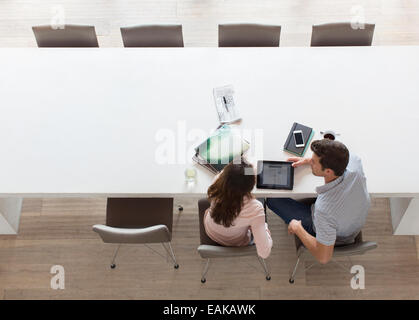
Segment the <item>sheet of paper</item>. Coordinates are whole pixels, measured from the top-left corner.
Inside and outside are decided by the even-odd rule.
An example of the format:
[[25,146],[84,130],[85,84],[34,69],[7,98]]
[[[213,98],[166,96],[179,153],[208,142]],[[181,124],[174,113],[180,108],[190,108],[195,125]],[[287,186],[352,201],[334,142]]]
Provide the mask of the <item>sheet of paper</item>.
[[214,88],[213,93],[216,107],[220,123],[230,123],[239,120],[240,116],[237,108],[234,101],[234,89],[232,85],[228,85],[226,86]]

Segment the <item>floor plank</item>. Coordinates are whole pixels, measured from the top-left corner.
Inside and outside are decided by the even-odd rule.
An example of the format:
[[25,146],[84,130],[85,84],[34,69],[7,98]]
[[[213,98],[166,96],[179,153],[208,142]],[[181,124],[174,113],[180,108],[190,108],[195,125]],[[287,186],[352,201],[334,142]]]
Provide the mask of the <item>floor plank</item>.
[[[227,259],[214,261],[208,274],[207,283],[199,283],[203,262],[195,251],[199,242],[196,199],[176,198],[175,205],[182,204],[185,210],[179,215],[174,207],[173,246],[181,267],[177,271],[162,257],[144,246],[124,246],[118,257],[118,267],[113,271],[108,266],[115,246],[103,243],[91,229],[92,225],[105,222],[105,199],[25,199],[22,211],[21,225],[17,236],[0,236],[0,299],[280,299],[419,299],[419,237],[393,236],[388,199],[375,199],[363,231],[364,239],[378,242],[378,249],[364,255],[352,258],[352,263],[364,266],[366,274],[366,290],[351,290],[350,285],[351,274],[334,264],[313,266],[309,271],[300,270],[293,285],[288,283],[289,272],[296,260],[293,239],[287,233],[285,224],[270,211],[268,220],[274,241],[272,253],[267,262],[272,274],[272,281],[266,281],[256,258]],[[373,45],[419,45],[419,2],[399,0],[385,1],[347,0],[337,2],[333,0],[317,0],[297,2],[290,0],[211,0],[205,1],[183,0],[92,0],[88,2],[81,0],[44,1],[22,0],[2,0],[0,6],[0,47],[36,47],[31,26],[51,23],[57,4],[65,11],[65,22],[95,25],[100,47],[122,47],[119,27],[147,23],[182,23],[185,46],[217,46],[217,24],[232,22],[252,22],[278,24],[282,25],[281,46],[309,46],[312,24],[336,21],[350,21],[357,10],[365,15],[365,21],[376,23]],[[50,270],[52,265],[63,265],[66,273],[66,290],[52,290],[50,286]],[[163,254],[161,246],[153,245],[153,249]]]
[[[105,218],[104,201],[96,199],[66,199],[44,200],[40,215],[33,214],[35,205],[33,199],[25,200],[24,207],[30,214],[23,213],[19,235],[0,240],[0,297],[7,299],[226,299],[411,299],[419,298],[419,263],[416,250],[416,240],[413,236],[392,236],[388,199],[374,199],[364,230],[364,239],[378,242],[378,248],[365,255],[352,258],[352,263],[364,266],[366,274],[366,288],[362,290],[351,290],[349,267],[346,272],[333,263],[325,266],[316,265],[306,272],[301,268],[293,285],[288,283],[289,274],[296,260],[293,238],[288,235],[286,225],[272,212],[268,211],[268,221],[274,242],[271,255],[267,261],[272,277],[272,281],[266,281],[262,270],[256,257],[231,258],[214,260],[207,276],[207,283],[201,284],[200,277],[204,262],[197,253],[199,238],[196,200],[178,198],[174,203],[184,205],[184,211],[179,215],[174,207],[173,245],[180,267],[177,271],[172,267],[160,245],[149,245],[157,253],[144,246],[123,245],[117,259],[117,269],[111,270],[109,266],[115,245],[104,244],[91,229],[93,223],[103,223]],[[52,265],[62,265],[65,269],[65,290],[54,290],[50,288],[51,270]]]

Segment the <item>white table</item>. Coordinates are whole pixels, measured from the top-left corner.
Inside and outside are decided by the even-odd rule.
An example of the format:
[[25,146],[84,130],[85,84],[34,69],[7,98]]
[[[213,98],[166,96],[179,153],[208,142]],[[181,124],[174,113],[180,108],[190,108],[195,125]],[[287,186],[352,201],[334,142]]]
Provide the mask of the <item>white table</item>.
[[[418,140],[419,106],[419,47],[403,47],[315,48],[203,48],[143,49],[110,48],[106,49],[0,49],[0,137],[1,141],[0,190],[0,210],[4,217],[0,224],[9,222],[9,234],[17,231],[21,202],[23,197],[106,197],[111,196],[166,197],[181,196],[203,197],[213,178],[212,174],[199,166],[197,181],[193,186],[185,183],[184,170],[191,165],[192,148],[219,125],[212,94],[213,87],[232,84],[235,90],[235,101],[243,118],[241,126],[253,145],[248,155],[252,159],[281,160],[287,157],[282,148],[293,121],[314,127],[317,139],[321,130],[334,129],[342,135],[338,138],[362,158],[371,197],[391,197],[395,233],[412,232],[419,234],[418,202],[419,192]],[[254,190],[258,196],[281,197],[303,197],[313,195],[317,186],[323,184],[322,180],[310,174],[309,167],[296,169],[294,191]],[[174,156],[165,160],[157,157],[165,146],[173,146]],[[409,227],[399,232],[404,220]]]

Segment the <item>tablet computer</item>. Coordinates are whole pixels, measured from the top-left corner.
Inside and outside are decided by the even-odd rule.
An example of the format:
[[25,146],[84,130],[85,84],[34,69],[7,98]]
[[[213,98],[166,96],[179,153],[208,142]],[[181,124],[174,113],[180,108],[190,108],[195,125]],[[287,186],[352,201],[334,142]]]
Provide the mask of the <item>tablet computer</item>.
[[294,169],[292,166],[292,162],[278,161],[258,161],[257,166],[257,188],[270,189],[279,189],[292,190],[294,181]]

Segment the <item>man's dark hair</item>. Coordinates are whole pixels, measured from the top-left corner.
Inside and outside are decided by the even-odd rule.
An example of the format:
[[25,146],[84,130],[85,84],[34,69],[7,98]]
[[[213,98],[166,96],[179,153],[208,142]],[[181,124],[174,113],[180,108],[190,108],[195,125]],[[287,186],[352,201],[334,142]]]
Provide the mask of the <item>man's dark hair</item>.
[[323,170],[328,169],[333,170],[336,176],[342,176],[346,168],[349,161],[349,151],[343,143],[336,141],[328,139],[314,140],[311,145],[311,149],[320,159],[320,163]]

